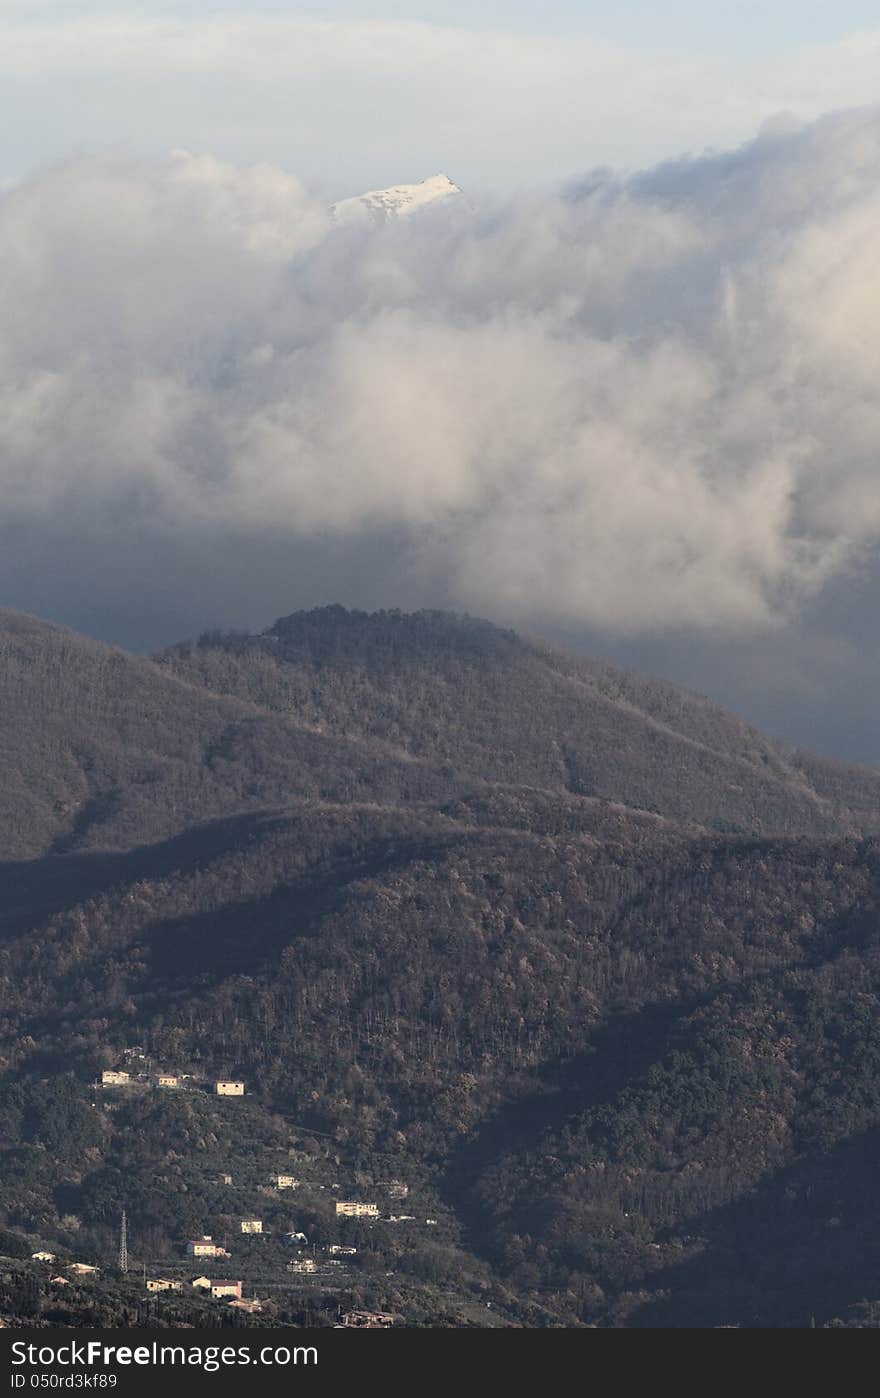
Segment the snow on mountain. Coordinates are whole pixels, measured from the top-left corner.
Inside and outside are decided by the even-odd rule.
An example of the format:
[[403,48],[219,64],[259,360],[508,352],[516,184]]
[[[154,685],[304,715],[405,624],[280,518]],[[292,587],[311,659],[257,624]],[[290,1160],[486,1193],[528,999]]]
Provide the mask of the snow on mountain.
[[461,197],[462,191],[444,174],[438,174],[418,183],[395,186],[387,189],[371,191],[338,202],[331,207],[331,214],[338,222],[351,223],[366,222],[381,223],[390,218],[409,216],[429,206],[452,197]]

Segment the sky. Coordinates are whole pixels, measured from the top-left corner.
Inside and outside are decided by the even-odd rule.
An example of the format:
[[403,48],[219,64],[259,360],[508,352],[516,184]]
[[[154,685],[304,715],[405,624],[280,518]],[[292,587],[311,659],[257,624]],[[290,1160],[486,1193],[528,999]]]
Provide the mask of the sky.
[[[852,759],[880,762],[880,331],[880,107],[880,25],[864,3],[565,3],[285,4],[109,4],[0,0],[0,601],[142,650],[218,625],[258,627],[297,607],[328,603],[462,608],[699,688],[789,741]],[[466,194],[397,225],[340,227],[327,210],[331,199],[445,170]]]
[[120,146],[143,155],[181,146],[241,163],[270,160],[334,197],[446,170],[461,185],[502,192],[557,184],[596,164],[630,169],[669,157],[745,141],[767,117],[788,110],[803,118],[875,100],[879,64],[880,20],[864,0],[746,0],[708,5],[692,0],[581,0],[391,3],[387,0],[323,0],[308,7],[272,0],[241,5],[162,0],[140,5],[60,0],[0,0],[0,178],[11,179],[78,149]]

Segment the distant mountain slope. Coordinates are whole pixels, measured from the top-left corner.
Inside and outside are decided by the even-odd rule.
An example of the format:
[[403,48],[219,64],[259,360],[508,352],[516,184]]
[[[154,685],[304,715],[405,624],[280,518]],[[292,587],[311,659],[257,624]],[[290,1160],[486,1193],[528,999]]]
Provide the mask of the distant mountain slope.
[[416,759],[450,767],[462,778],[536,787],[611,800],[706,828],[754,833],[825,834],[880,829],[880,773],[792,753],[712,702],[662,682],[637,677],[607,665],[551,651],[484,622],[438,613],[358,613],[335,607],[283,617],[260,638],[208,636],[196,645],[176,647],[157,659],[177,676],[340,737],[384,742]]
[[[193,1227],[229,1207],[204,1181],[204,1140],[182,1146],[179,1120],[150,1127],[150,1144],[112,1134],[55,1149],[65,1160],[63,1186],[45,1166],[45,1140],[58,1140],[60,1105],[43,1099],[69,1069],[83,1086],[136,1042],[158,1063],[204,1076],[232,1070],[248,1080],[248,1104],[278,1128],[288,1118],[330,1142],[340,1170],[427,1179],[455,1216],[467,1251],[499,1279],[505,1304],[548,1307],[556,1324],[804,1324],[880,1296],[880,1279],[858,1223],[877,1219],[871,1192],[880,1126],[878,921],[880,858],[878,842],[687,837],[666,822],[583,799],[559,797],[552,835],[529,829],[555,808],[529,810],[525,794],[502,799],[516,826],[498,824],[505,812],[457,802],[454,812],[304,802],[281,816],[238,818],[132,854],[59,856],[38,863],[42,898],[76,866],[83,896],[62,889],[58,907],[21,923],[15,903],[33,908],[34,890],[6,882],[0,933],[0,1117],[16,1134],[0,1144],[4,1206],[14,1221],[54,1239],[83,1219],[83,1236],[112,1259],[115,1221],[124,1203],[134,1229],[154,1228],[160,1256],[179,1248],[181,1206],[195,1195]],[[857,1193],[833,1185],[839,1152],[851,1158]],[[82,1086],[81,1127],[94,1121]],[[796,1274],[786,1263],[794,1240],[800,1257]],[[167,1170],[181,1177],[169,1204]]]
[[82,849],[126,849],[177,834],[204,821],[309,799],[389,805],[449,801],[503,786],[612,801],[683,824],[728,832],[827,835],[880,829],[880,774],[788,752],[717,706],[683,691],[596,663],[554,653],[485,622],[436,613],[370,615],[329,607],[281,619],[260,638],[215,636],[174,648],[152,661],[126,654],[51,624],[8,612],[0,613],[0,857],[16,858]]
[[367,745],[311,728],[229,697],[211,694],[146,659],[135,657],[54,625],[15,613],[0,611],[0,859],[14,859],[87,848],[125,849],[175,834],[213,817],[284,804],[297,798],[394,802],[445,798],[459,789],[451,777],[373,744]]
[[[235,1207],[267,1210],[266,1244],[286,1284],[290,1219],[320,1246],[339,1237],[330,1189],[402,1177],[426,1192],[418,1223],[383,1222],[357,1235],[363,1273],[381,1307],[406,1275],[449,1287],[468,1316],[487,1299],[519,1324],[627,1325],[868,1323],[880,1307],[873,1187],[880,1151],[880,854],[877,773],[795,755],[699,696],[534,644],[486,622],[435,612],[361,614],[333,606],[282,618],[262,636],[209,635],[147,661],[13,612],[0,618],[0,1226],[112,1263],[121,1208],[164,1268],[190,1230],[237,1228],[220,1171],[249,1168]],[[142,1089],[128,1098],[94,1092],[95,1075],[137,1045],[165,1072],[245,1077],[244,1115],[224,1116],[206,1093]],[[289,1205],[269,1189],[267,1150],[286,1148],[323,1173]]]

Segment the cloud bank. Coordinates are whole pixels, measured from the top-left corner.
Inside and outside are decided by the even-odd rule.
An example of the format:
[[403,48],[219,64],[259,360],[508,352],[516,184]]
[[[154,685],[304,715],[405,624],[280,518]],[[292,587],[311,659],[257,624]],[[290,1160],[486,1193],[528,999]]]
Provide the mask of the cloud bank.
[[0,196],[0,578],[8,602],[71,616],[114,605],[132,635],[185,590],[191,616],[258,622],[316,596],[410,604],[437,600],[499,617],[634,636],[660,631],[752,635],[772,630],[871,561],[879,542],[880,327],[880,114],[870,109],[801,127],[777,121],[739,151],[661,167],[624,182],[599,173],[574,190],[484,207],[446,206],[389,227],[340,229],[295,178],[271,166],[241,168],[182,152],[152,163],[117,157],[76,160],[20,182]]

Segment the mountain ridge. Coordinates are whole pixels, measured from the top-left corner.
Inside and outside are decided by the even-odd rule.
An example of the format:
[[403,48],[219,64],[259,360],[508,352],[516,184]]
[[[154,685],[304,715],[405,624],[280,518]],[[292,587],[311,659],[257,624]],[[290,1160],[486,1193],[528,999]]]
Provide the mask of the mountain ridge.
[[850,834],[880,829],[880,773],[791,751],[701,696],[591,660],[558,652],[487,622],[440,612],[366,614],[330,606],[281,618],[259,636],[209,634],[149,658],[131,655],[52,624],[10,612],[0,613],[0,699],[6,722],[0,749],[3,856],[10,858],[90,848],[123,849],[175,834],[193,824],[306,798],[404,804],[448,801],[484,787],[508,787],[611,801],[691,826],[756,834]]
[[[329,725],[341,705],[324,673],[332,661],[348,688],[339,722],[364,737],[392,734],[406,750],[423,756],[429,749],[418,730],[433,725],[436,743],[430,754],[486,780],[510,781],[601,797],[699,824],[724,827],[723,800],[712,801],[709,789],[723,779],[729,785],[730,828],[786,833],[872,830],[880,825],[880,775],[867,768],[835,763],[784,746],[705,698],[665,682],[640,677],[602,662],[561,652],[473,618],[435,612],[366,614],[331,606],[282,618],[260,636],[203,642],[168,650],[157,661],[210,689],[246,697],[275,712],[306,714]],[[443,725],[455,722],[456,694],[478,683],[482,722],[470,721],[459,731],[456,743],[443,737]],[[698,786],[698,794],[658,792],[663,783],[662,763],[688,747],[682,778]],[[534,735],[533,706],[539,710],[550,735],[542,746]],[[738,775],[752,782],[761,811],[752,811]],[[500,734],[517,750],[516,763],[506,762]],[[703,757],[713,757],[717,769],[709,775],[698,770]],[[413,678],[421,655],[425,675]],[[773,796],[786,787],[787,795],[780,805]],[[313,699],[320,690],[324,708]]]

